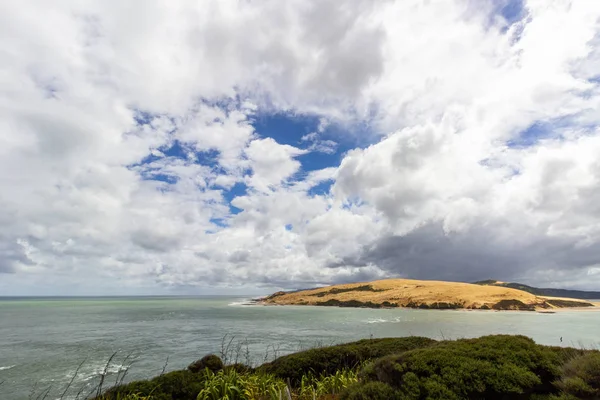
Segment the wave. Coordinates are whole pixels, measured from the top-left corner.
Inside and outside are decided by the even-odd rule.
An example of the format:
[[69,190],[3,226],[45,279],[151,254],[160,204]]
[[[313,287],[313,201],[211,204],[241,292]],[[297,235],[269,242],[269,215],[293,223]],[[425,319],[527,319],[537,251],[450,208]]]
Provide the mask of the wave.
[[0,366],[0,371],[7,370],[8,370],[16,366],[17,365],[11,365],[9,366]]
[[366,321],[365,322],[369,324],[384,323],[393,323],[400,322],[406,320],[402,317],[394,317],[396,318],[388,319],[378,318],[370,319]]
[[[86,368],[85,366],[78,372],[76,377],[75,382],[87,382],[100,377],[104,373],[106,368],[106,376],[112,376],[125,372],[129,369],[130,365],[114,364],[110,364],[107,369],[105,363],[103,364],[99,363]],[[75,372],[76,371],[72,370],[64,375],[63,381],[70,380]]]
[[376,318],[378,319],[370,319],[366,321],[369,324],[382,323],[389,322],[389,320],[380,318]]
[[228,304],[228,306],[247,306],[256,305],[256,303],[254,300],[250,299],[242,299],[244,300],[235,301]]

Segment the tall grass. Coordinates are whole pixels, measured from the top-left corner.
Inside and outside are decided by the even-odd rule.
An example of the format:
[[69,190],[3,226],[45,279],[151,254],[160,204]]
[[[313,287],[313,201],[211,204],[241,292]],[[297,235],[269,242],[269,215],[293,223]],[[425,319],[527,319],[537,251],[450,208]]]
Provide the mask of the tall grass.
[[358,369],[347,369],[336,371],[335,374],[329,375],[323,374],[316,378],[313,374],[307,374],[302,377],[298,391],[298,398],[302,400],[313,400],[328,395],[336,395],[340,393],[349,386],[357,382],[358,382]]
[[308,374],[302,377],[300,388],[291,389],[285,381],[271,374],[259,373],[250,373],[244,374],[231,370],[224,370],[217,373],[206,371],[207,377],[203,388],[198,395],[197,400],[283,400],[316,400],[328,395],[337,395],[350,385],[358,382],[358,375],[356,370],[341,370],[332,375],[322,375],[317,377],[312,374]]
[[269,374],[243,374],[239,373],[234,370],[223,370],[216,373],[206,370],[206,379],[203,387],[197,397],[197,400],[277,400],[285,398],[284,396],[289,393],[289,389],[284,381]]

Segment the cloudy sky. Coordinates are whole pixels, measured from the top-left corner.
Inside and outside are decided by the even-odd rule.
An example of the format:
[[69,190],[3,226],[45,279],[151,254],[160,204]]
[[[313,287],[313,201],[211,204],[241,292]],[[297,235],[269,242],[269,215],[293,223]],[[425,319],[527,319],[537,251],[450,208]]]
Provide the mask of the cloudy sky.
[[180,1],[22,0],[0,2],[0,295],[200,293],[265,293],[272,290],[389,277],[468,281],[491,278],[551,286],[600,290],[600,0],[383,0],[206,0]]

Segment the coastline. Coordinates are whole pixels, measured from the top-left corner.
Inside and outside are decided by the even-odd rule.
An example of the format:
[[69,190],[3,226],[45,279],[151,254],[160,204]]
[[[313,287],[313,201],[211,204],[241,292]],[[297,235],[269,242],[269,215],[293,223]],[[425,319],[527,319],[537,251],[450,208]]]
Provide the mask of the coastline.
[[480,285],[458,282],[432,281],[423,281],[403,279],[388,279],[369,282],[362,282],[286,292],[280,291],[264,297],[252,299],[252,303],[258,305],[297,305],[358,308],[385,309],[395,308],[437,310],[496,311],[524,311],[550,314],[560,311],[600,311],[600,303],[578,299],[540,296],[517,289],[495,286]]
[[571,307],[547,309],[523,310],[509,310],[511,309],[500,310],[480,308],[430,308],[426,309],[415,307],[406,307],[402,306],[392,307],[354,307],[332,306],[322,306],[311,304],[287,304],[271,303],[260,300],[252,299],[257,301],[248,302],[245,306],[283,307],[289,307],[293,306],[304,307],[314,307],[357,308],[384,310],[414,310],[433,311],[456,312],[473,312],[496,313],[512,313],[517,312],[537,314],[549,314],[575,312],[577,313],[584,312],[600,312],[600,304],[596,304],[592,307]]

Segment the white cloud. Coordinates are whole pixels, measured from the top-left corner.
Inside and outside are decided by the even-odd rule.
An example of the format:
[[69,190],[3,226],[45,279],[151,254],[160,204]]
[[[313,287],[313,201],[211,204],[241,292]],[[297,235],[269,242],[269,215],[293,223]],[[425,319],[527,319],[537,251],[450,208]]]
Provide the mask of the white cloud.
[[[530,0],[525,3],[524,18],[511,25],[495,12],[493,1],[309,1],[151,1],[122,3],[63,0],[52,5],[33,1],[6,2],[0,5],[0,255],[0,292],[62,291],[77,285],[84,290],[135,292],[171,286],[298,286],[400,274],[405,276],[457,279],[490,277],[575,286],[598,285],[600,237],[599,91],[598,87],[600,2]],[[317,131],[300,138],[307,150],[281,143],[253,129],[252,120],[258,113],[291,111],[319,116]],[[371,144],[348,152],[338,167],[310,171],[310,153],[333,154],[343,139],[321,137],[331,123],[362,136],[355,142]],[[532,146],[514,146],[523,130],[536,123],[548,131],[544,140],[532,139]],[[314,192],[315,187],[333,181],[332,193]],[[227,193],[239,184],[247,189]],[[168,149],[176,143],[181,155]]]
[[[311,143],[307,150],[312,151],[328,154],[332,154],[335,153],[338,145],[335,141],[329,139],[325,140],[319,139],[319,132],[312,132],[301,137],[301,142],[306,142]],[[321,121],[319,124],[318,131],[321,132],[325,129],[324,128]]]
[[266,191],[278,187],[299,170],[301,165],[299,161],[295,160],[293,157],[307,153],[306,151],[287,145],[281,145],[271,138],[253,140],[244,152],[249,159],[249,163],[253,173],[247,180],[250,187],[259,191]]

